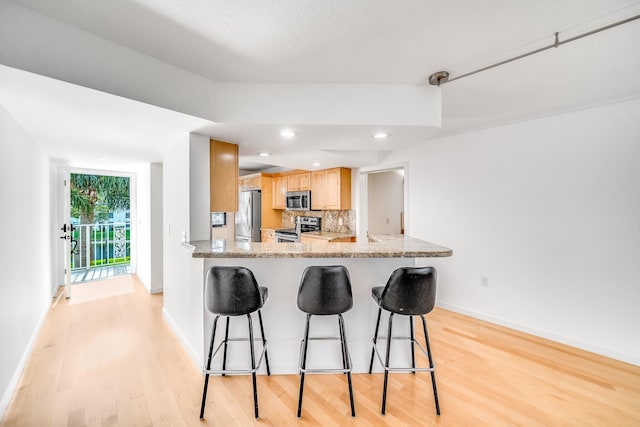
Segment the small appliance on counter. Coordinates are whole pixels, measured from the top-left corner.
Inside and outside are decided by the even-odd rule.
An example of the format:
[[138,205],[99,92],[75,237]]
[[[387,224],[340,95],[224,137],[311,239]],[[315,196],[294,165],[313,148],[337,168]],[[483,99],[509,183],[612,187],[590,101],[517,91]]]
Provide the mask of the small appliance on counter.
[[239,210],[235,217],[235,240],[243,242],[261,242],[261,192],[258,190],[252,190],[250,191],[242,191],[239,195]]
[[321,231],[321,219],[316,217],[296,216],[295,218],[297,227],[288,229],[280,229],[275,231],[275,237],[277,242],[299,242],[302,232]]
[[285,196],[286,204],[286,210],[293,211],[309,211],[311,208],[311,196],[310,191],[287,191]]
[[211,212],[211,226],[214,227],[221,227],[226,225],[226,212]]

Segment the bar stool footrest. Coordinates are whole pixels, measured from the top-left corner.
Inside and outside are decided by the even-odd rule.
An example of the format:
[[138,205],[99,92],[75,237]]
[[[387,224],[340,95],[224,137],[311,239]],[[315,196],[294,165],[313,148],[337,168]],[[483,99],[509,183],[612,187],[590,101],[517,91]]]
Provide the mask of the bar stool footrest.
[[[265,341],[261,352],[257,362],[255,368],[251,369],[231,369],[219,370],[211,369],[207,370],[204,366],[203,369],[203,374],[216,375],[231,375],[252,374],[257,372],[262,363],[265,354],[267,349],[267,342]],[[212,355],[212,360],[220,349],[224,343],[224,341],[218,345],[216,349]],[[232,339],[231,338],[227,341],[249,341],[249,339],[238,338]],[[254,339],[253,341],[263,341]]]
[[[376,342],[372,340],[372,347],[380,364],[384,369],[385,371],[394,372],[435,372],[435,362],[432,367],[425,368],[415,367],[398,367],[394,368],[390,367],[386,367],[378,350]],[[416,340],[409,337],[392,337],[392,340],[405,340],[410,341],[417,346],[426,358],[428,358],[428,354],[426,349]],[[388,338],[385,336],[378,336],[377,340],[385,340]]]
[[[302,368],[303,347],[304,343],[304,339],[300,340],[299,373],[311,374],[318,373],[340,373],[344,374],[352,372],[352,362],[350,354],[347,349],[346,354],[347,358],[346,362],[347,366],[346,368]],[[340,337],[331,337],[325,336],[323,337],[309,337],[308,339],[309,341],[316,340],[323,340],[321,341],[333,340],[340,341]]]

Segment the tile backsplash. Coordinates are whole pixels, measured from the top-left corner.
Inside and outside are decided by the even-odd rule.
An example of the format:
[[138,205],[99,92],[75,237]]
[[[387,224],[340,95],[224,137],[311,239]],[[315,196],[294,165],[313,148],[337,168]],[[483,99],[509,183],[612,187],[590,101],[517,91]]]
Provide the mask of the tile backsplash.
[[282,224],[283,228],[291,228],[295,227],[295,216],[304,216],[317,217],[321,218],[321,227],[322,231],[355,234],[356,230],[355,220],[356,216],[355,210],[329,210],[327,211],[306,211],[302,212],[298,211],[283,211],[282,218]]

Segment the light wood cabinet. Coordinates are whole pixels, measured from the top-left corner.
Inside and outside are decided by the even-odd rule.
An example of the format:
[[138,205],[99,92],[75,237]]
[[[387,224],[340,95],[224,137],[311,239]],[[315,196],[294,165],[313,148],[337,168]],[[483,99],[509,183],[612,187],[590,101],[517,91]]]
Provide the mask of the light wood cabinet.
[[299,191],[300,189],[299,180],[300,176],[297,174],[293,174],[295,175],[290,175],[286,177],[287,179],[287,191]]
[[272,209],[286,209],[286,200],[285,200],[287,188],[288,178],[287,176],[277,176],[279,177],[274,177],[272,182],[273,200]]
[[313,237],[302,235],[299,242],[304,243],[324,244],[330,243],[329,242],[329,240]]
[[351,209],[351,170],[346,168],[334,168],[324,170],[311,172],[311,193],[312,209],[317,210],[346,210]]
[[311,172],[311,206],[312,210],[320,210],[325,208],[324,196],[325,190],[325,171],[323,170]]
[[262,176],[260,173],[256,174],[246,175],[239,178],[239,185],[241,191],[250,190],[261,190]]
[[299,191],[307,191],[311,189],[311,186],[310,173],[308,172],[300,174],[299,175]]
[[236,212],[238,208],[238,145],[221,141],[210,139],[210,212]]
[[347,168],[334,168],[324,170],[309,172],[301,172],[299,170],[273,175],[273,209],[286,209],[286,191],[311,191],[311,210],[346,210],[351,209],[351,170]]
[[262,230],[261,233],[261,242],[274,242],[276,241],[275,236],[275,231],[273,230]]
[[327,243],[350,242],[355,242],[355,237],[336,238],[332,239],[327,239],[319,237],[311,236],[306,236],[302,233],[300,242],[305,243]]
[[303,173],[297,173],[291,174],[286,176],[287,180],[287,191],[306,191],[310,190],[310,172],[305,172]]

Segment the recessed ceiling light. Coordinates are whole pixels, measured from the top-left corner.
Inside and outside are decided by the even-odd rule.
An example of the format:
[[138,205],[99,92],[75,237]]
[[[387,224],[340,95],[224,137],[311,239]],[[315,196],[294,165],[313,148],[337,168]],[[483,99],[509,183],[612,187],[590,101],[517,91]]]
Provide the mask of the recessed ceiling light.
[[270,153],[266,152],[258,152],[257,155],[261,157],[269,157],[270,155]]
[[388,137],[389,135],[388,133],[384,132],[378,132],[373,135],[373,137],[376,139],[384,139]]
[[294,131],[286,129],[280,132],[280,135],[285,138],[292,138],[296,135]]
[[312,166],[317,167],[321,165],[319,162],[314,162],[313,161]]

